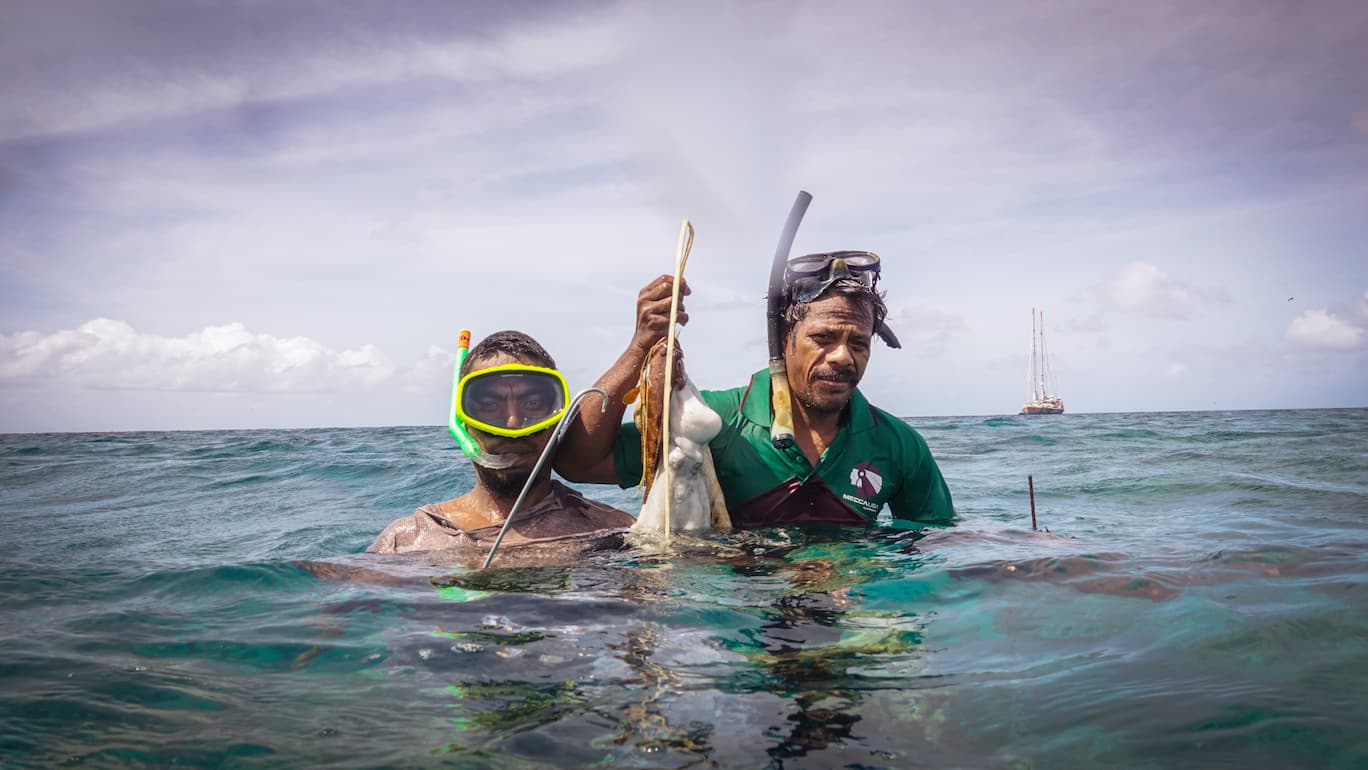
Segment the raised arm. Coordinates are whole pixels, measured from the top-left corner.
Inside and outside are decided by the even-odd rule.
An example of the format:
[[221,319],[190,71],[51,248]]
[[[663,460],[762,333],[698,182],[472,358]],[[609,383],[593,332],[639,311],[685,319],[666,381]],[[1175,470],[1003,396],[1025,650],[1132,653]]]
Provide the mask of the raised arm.
[[[559,474],[570,481],[588,483],[618,483],[613,464],[613,447],[625,414],[625,396],[637,383],[641,369],[652,346],[667,334],[674,277],[662,274],[642,288],[637,298],[635,331],[625,350],[594,385],[608,393],[607,410],[600,411],[595,400],[586,399],[575,420],[566,430],[554,466]],[[678,320],[681,325],[687,322],[688,317],[681,302]],[[688,295],[690,291],[685,281],[681,287],[681,295]]]

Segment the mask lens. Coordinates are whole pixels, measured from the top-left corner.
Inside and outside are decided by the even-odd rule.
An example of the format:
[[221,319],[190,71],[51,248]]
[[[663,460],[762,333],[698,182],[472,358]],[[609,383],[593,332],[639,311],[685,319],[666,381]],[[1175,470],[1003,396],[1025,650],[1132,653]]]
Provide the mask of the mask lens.
[[516,436],[527,435],[549,427],[565,410],[567,401],[564,380],[552,370],[529,367],[516,369],[497,368],[467,375],[461,383],[458,401],[458,414],[470,426],[495,435]]
[[787,273],[791,278],[812,277],[820,276],[828,270],[832,255],[826,254],[812,254],[794,258],[788,262],[786,267]]
[[879,257],[871,252],[853,252],[841,252],[832,256],[842,258],[851,272],[879,272]]

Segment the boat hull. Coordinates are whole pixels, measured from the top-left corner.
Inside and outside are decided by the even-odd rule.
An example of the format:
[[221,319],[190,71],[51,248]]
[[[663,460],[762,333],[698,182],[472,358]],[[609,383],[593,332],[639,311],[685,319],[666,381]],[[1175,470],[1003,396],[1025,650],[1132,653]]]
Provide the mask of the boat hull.
[[1064,407],[1061,405],[1025,405],[1022,409],[1019,415],[1051,415],[1064,414]]

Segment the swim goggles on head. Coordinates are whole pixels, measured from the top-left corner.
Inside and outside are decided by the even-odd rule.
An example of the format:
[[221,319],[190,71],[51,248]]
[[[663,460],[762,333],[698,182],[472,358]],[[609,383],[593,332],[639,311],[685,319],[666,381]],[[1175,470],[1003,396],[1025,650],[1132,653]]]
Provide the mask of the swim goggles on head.
[[570,399],[566,379],[554,369],[522,364],[504,364],[468,373],[459,379],[454,400],[456,415],[465,426],[490,434],[507,437],[523,437],[554,426],[565,412]]
[[811,254],[792,258],[787,263],[785,270],[785,283],[789,288],[791,301],[801,303],[815,299],[834,282],[843,278],[854,279],[871,288],[875,287],[880,274],[880,259],[877,254],[865,251],[838,251],[836,252]]

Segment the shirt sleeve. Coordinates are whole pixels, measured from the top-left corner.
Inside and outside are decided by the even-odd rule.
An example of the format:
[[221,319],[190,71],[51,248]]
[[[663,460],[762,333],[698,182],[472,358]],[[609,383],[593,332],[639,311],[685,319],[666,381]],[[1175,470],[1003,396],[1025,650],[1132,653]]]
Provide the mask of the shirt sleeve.
[[894,517],[924,523],[951,523],[955,517],[950,491],[924,439],[909,426],[904,434],[901,430],[904,447],[904,470],[897,494],[888,502]]
[[614,467],[620,488],[630,488],[639,485],[644,470],[642,457],[640,432],[634,422],[623,422],[613,446]]

